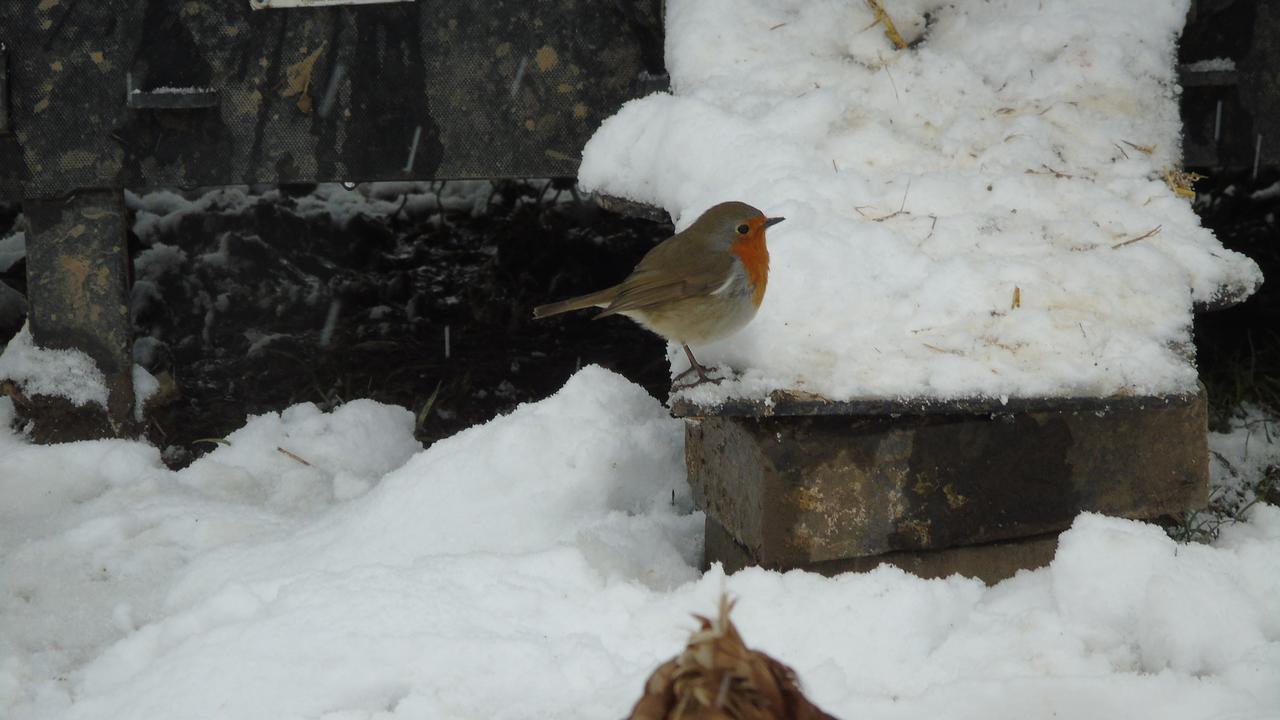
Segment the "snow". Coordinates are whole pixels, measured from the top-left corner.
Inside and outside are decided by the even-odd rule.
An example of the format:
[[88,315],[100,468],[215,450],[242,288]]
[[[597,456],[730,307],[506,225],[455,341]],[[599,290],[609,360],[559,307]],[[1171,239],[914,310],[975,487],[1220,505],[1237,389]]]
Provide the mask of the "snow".
[[[582,188],[664,207],[682,229],[717,201],[741,200],[788,221],[770,230],[771,272],[767,295],[757,318],[737,335],[696,350],[700,361],[731,365],[742,377],[687,394],[702,403],[793,388],[840,400],[858,397],[1093,396],[1193,392],[1196,381],[1190,339],[1193,303],[1248,295],[1262,280],[1255,263],[1223,248],[1162,178],[1180,163],[1180,123],[1176,99],[1175,43],[1187,12],[1186,0],[943,3],[939,0],[903,0],[887,7],[906,40],[924,38],[911,50],[896,50],[865,4],[776,0],[672,0],[666,4],[666,60],[673,91],[632,101],[604,123],[585,148],[579,178]],[[682,352],[670,348],[673,373],[685,368]]]
[[477,216],[485,211],[493,195],[493,186],[489,181],[458,180],[445,182],[381,182],[365,183],[349,190],[339,183],[319,183],[313,192],[294,198],[286,198],[277,188],[256,192],[257,188],[234,186],[193,192],[190,198],[172,190],[158,190],[139,195],[126,191],[126,203],[136,212],[133,229],[146,245],[158,234],[173,232],[185,217],[210,214],[238,215],[261,203],[291,203],[293,213],[303,218],[327,217],[337,228],[345,228],[355,217],[394,217],[402,212],[409,218],[427,217],[442,212],[467,212]]
[[108,395],[104,377],[91,358],[79,350],[61,350],[41,348],[34,345],[28,327],[25,323],[0,353],[0,379],[13,381],[26,396],[38,395],[65,398],[78,407],[92,402],[106,407]]
[[1193,72],[1214,72],[1233,71],[1237,68],[1234,59],[1223,57],[1217,57],[1196,61],[1186,65],[1186,70]]
[[[891,567],[831,578],[805,573],[699,571],[702,515],[692,510],[683,472],[683,426],[641,389],[594,365],[578,372],[559,393],[419,451],[409,410],[356,400],[325,414],[309,403],[251,419],[215,450],[179,473],[163,469],[156,448],[120,439],[39,447],[9,430],[13,404],[0,397],[0,714],[14,720],[101,718],[595,718],[625,716],[652,668],[679,650],[693,625],[689,612],[710,612],[722,589],[739,598],[735,619],[748,643],[794,665],[813,700],[837,716],[853,718],[992,717],[1125,718],[1136,712],[1165,720],[1274,717],[1280,701],[1280,509],[1260,503],[1210,545],[1179,545],[1151,525],[1085,513],[1063,537],[1053,564],[990,587],[971,579],[922,580]],[[1268,435],[1254,435],[1244,458],[1243,427],[1213,442],[1235,468],[1256,468],[1277,450]]]
[[140,423],[144,422],[145,405],[150,398],[157,393],[160,387],[159,381],[142,365],[134,364],[132,370],[132,379],[135,397],[134,406],[134,420]]
[[[325,412],[309,402],[252,418],[184,470],[169,471],[153,446],[123,439],[36,446],[14,427],[13,401],[0,395],[0,716],[7,720],[199,718],[589,718],[625,716],[652,668],[681,649],[696,612],[709,613],[722,590],[740,598],[734,619],[749,644],[794,665],[814,702],[842,718],[1272,718],[1280,714],[1280,510],[1255,496],[1280,456],[1275,417],[1247,407],[1224,434],[1212,434],[1214,498],[1246,520],[1221,526],[1211,544],[1179,544],[1154,525],[1084,513],[1062,537],[1052,564],[989,587],[961,576],[926,581],[891,567],[830,578],[802,572],[700,570],[704,517],[693,508],[684,473],[684,426],[638,386],[590,365],[552,396],[421,450],[410,410],[359,399]],[[587,146],[581,181],[593,189],[665,206],[683,227],[714,202],[739,198],[789,220],[771,231],[774,276],[760,317],[742,333],[698,353],[745,371],[739,380],[696,390],[705,401],[793,386],[836,398],[863,395],[1078,395],[1180,392],[1195,385],[1188,340],[1192,303],[1251,291],[1261,279],[1253,263],[1222,249],[1159,177],[1179,160],[1172,46],[1187,8],[1185,0],[955,3],[909,0],[888,4],[901,32],[926,41],[907,53],[891,47],[863,4],[780,0],[669,0],[667,57],[675,93],[630,102]],[[267,201],[344,227],[358,217],[482,212],[494,190],[488,183],[325,185],[300,198],[244,187],[189,196],[167,191],[127,196],[141,242],[135,308],[188,258],[156,239],[193,215],[242,214]],[[102,377],[83,354],[34,348],[25,328],[0,355],[0,372],[31,393],[106,403]],[[196,302],[210,317],[231,298],[205,296]],[[139,405],[159,381],[135,373]],[[284,336],[253,330],[253,353]],[[154,355],[159,343],[139,341],[136,356]],[[226,247],[199,260],[226,261]]]
[[184,87],[162,86],[147,90],[133,89],[130,94],[136,95],[141,94],[180,95],[207,94],[217,92],[214,88],[210,87],[188,86]]
[[[1210,434],[1210,451],[1216,480],[1213,500],[1233,511],[1238,511],[1257,500],[1255,489],[1264,484],[1266,467],[1280,467],[1280,423],[1261,408],[1245,404],[1230,421],[1230,432]],[[1274,480],[1280,488],[1280,471]]]
[[1280,180],[1270,185],[1250,193],[1250,199],[1257,201],[1269,200],[1280,197]]
[[181,272],[182,266],[187,260],[187,253],[180,248],[175,246],[156,243],[140,252],[134,262],[135,273],[139,276],[156,279],[167,274]]

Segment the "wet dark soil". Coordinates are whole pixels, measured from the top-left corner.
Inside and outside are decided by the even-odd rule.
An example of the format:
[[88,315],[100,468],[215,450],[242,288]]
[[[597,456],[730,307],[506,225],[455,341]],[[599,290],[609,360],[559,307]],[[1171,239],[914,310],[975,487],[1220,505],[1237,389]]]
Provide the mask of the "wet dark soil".
[[361,396],[410,408],[418,416],[417,437],[426,444],[555,392],[576,369],[591,362],[615,370],[664,400],[669,386],[664,342],[621,317],[592,322],[590,311],[533,321],[533,305],[601,288],[620,280],[649,248],[671,234],[670,225],[618,216],[580,202],[554,204],[540,199],[541,185],[507,183],[486,214],[450,213],[440,219],[359,216],[341,229],[325,218],[300,218],[290,197],[258,204],[244,214],[193,213],[149,241],[181,249],[184,257],[172,271],[159,272],[144,259],[135,292],[135,330],[143,341],[137,358],[175,392],[151,413],[147,432],[174,465],[184,464],[213,446],[210,442],[243,425],[246,417],[310,400],[325,409]]

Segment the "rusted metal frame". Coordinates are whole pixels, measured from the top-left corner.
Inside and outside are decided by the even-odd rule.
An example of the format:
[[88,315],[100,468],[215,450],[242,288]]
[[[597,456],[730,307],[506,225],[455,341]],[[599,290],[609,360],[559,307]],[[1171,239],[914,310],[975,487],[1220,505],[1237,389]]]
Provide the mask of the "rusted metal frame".
[[53,349],[74,349],[86,352],[102,372],[108,389],[107,415],[115,435],[127,434],[133,423],[134,398],[131,329],[129,310],[129,266],[123,191],[118,189],[85,189],[59,199],[29,199],[22,204],[29,228],[27,239],[27,270],[30,331],[37,346]]

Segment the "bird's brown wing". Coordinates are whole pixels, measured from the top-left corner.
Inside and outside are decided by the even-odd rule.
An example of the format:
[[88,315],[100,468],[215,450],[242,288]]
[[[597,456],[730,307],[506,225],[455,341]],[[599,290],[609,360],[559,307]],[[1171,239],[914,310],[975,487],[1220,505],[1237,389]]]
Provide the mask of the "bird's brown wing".
[[677,236],[651,250],[640,262],[633,273],[620,284],[615,298],[597,318],[634,310],[640,310],[688,298],[708,295],[721,286],[733,271],[733,264],[737,260],[725,249],[710,249],[703,244],[672,242],[683,239]]

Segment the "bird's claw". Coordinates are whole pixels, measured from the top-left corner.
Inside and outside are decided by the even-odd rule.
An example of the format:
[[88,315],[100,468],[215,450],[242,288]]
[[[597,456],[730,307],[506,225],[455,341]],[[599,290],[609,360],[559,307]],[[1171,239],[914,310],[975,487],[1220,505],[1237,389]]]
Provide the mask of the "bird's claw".
[[676,390],[685,390],[700,386],[704,384],[720,384],[725,378],[704,376],[686,383],[680,383],[677,381],[673,381],[672,388]]
[[[695,364],[674,377],[672,383],[672,388],[680,390],[688,389],[705,384],[719,384],[726,378],[720,377],[712,377],[707,374],[707,368],[699,364]],[[687,383],[681,383],[680,381],[690,375],[696,373],[697,378]]]

